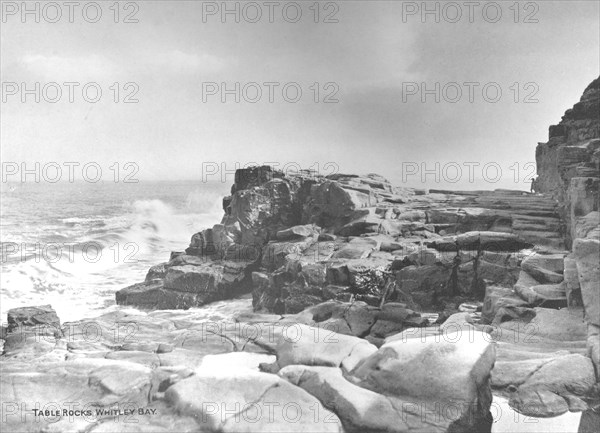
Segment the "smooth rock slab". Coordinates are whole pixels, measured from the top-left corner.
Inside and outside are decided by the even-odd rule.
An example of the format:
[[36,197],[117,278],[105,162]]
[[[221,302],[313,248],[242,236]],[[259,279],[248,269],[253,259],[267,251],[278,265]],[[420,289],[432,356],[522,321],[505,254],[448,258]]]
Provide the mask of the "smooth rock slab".
[[296,365],[291,365],[284,368],[279,372],[280,376],[305,390],[320,400],[322,404],[337,414],[347,432],[381,432],[400,433],[409,431],[409,425],[395,409],[389,399],[384,396],[360,387],[350,382],[343,377],[340,369],[332,367],[311,367]]
[[377,348],[365,340],[356,337],[334,333],[330,330],[296,323],[292,323],[284,326],[279,325],[262,334],[255,342],[260,346],[267,347],[278,355],[275,365],[263,366],[267,370],[275,372],[285,366],[296,364],[342,367],[348,371],[354,368],[359,361],[376,352]]
[[525,387],[535,387],[547,389],[555,393],[562,395],[572,394],[573,395],[583,396],[587,395],[591,392],[595,382],[595,375],[593,366],[591,360],[584,356],[577,354],[573,354],[557,358],[543,365],[528,378],[525,383]]
[[[57,417],[46,418],[34,418],[32,410],[38,403],[40,407],[50,404],[55,408],[70,409],[68,404],[74,402],[78,405],[75,409],[82,409],[86,404],[101,408],[124,402],[140,407],[147,406],[152,382],[152,373],[149,368],[135,363],[93,358],[88,358],[71,361],[32,365],[23,363],[15,364],[3,363],[0,381],[0,399],[3,410],[16,402],[19,409],[15,415],[7,417],[6,422],[2,422],[2,431],[40,431],[47,425],[51,425],[58,421]],[[26,415],[25,422],[20,417]]]
[[441,336],[431,336],[391,341],[383,345],[377,352],[360,362],[351,373],[356,379],[359,386],[384,394],[401,396],[406,395],[422,399],[466,402],[470,404],[480,404],[488,409],[491,402],[491,392],[489,386],[490,373],[495,361],[495,347],[488,335],[478,331],[445,333]]
[[396,396],[384,395],[358,386],[346,379],[338,368],[326,367],[312,367],[293,365],[280,370],[279,375],[315,396],[328,408],[336,413],[342,421],[346,432],[393,433],[424,433],[454,431],[471,431],[482,432],[489,431],[489,424],[472,412],[476,408],[453,401],[442,401],[438,399],[420,400],[410,396]]
[[342,432],[341,423],[337,416],[322,406],[318,400],[305,391],[272,374],[244,372],[240,375],[206,376],[195,376],[185,379],[170,387],[165,394],[166,400],[184,415],[193,416],[204,431],[233,432],[296,432],[300,431],[315,432]]

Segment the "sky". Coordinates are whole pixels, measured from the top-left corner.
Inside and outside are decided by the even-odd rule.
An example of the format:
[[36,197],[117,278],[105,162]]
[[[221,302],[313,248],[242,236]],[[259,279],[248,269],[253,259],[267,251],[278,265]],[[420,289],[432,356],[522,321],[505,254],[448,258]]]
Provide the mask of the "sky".
[[269,163],[284,169],[311,168],[321,173],[379,173],[400,186],[455,189],[529,189],[537,143],[547,141],[548,126],[559,122],[564,111],[578,101],[585,87],[600,74],[600,2],[594,1],[480,2],[470,7],[467,2],[396,2],[387,1],[209,2],[175,0],[124,2],[78,2],[71,11],[65,2],[26,2],[31,13],[23,14],[22,2],[2,2],[1,43],[1,159],[7,180],[18,180],[23,168],[64,166],[62,174],[42,172],[42,178],[66,180],[69,163],[78,163],[72,177],[85,178],[82,166],[91,163],[102,170],[102,180],[115,178],[115,163],[120,168],[119,181],[129,174],[140,180],[219,180],[233,184],[233,170],[240,166]]

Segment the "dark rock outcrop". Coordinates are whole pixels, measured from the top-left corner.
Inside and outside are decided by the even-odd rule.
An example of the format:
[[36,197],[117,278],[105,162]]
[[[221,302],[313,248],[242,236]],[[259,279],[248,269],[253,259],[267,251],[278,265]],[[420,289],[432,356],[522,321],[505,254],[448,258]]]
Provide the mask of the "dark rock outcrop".
[[562,251],[563,245],[555,201],[541,196],[507,190],[466,192],[436,191],[426,194],[409,189],[398,189],[378,175],[356,176],[338,174],[330,177],[310,176],[305,173],[286,175],[266,167],[257,167],[238,171],[231,197],[224,199],[225,214],[221,223],[194,235],[185,254],[173,254],[170,261],[151,268],[145,282],[124,289],[117,293],[117,303],[153,308],[186,308],[229,297],[252,290],[256,311],[295,314],[310,306],[332,299],[341,301],[360,300],[377,307],[385,300],[402,302],[420,310],[444,310],[448,301],[455,307],[466,297],[483,298],[486,285],[510,286],[518,281],[523,251],[538,245],[550,252]]

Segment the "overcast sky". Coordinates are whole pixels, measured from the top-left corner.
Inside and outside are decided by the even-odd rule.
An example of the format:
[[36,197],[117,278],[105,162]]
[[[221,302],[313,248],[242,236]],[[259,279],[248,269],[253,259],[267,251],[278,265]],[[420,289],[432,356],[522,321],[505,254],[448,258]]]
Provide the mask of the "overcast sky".
[[[420,2],[351,1],[321,2],[317,21],[313,2],[299,2],[303,14],[295,24],[296,7],[278,1],[271,24],[268,6],[258,1],[263,16],[255,24],[256,7],[241,9],[239,24],[233,15],[220,16],[221,3],[182,1],[140,1],[131,6],[122,2],[117,24],[110,2],[100,2],[103,16],[94,24],[95,8],[75,9],[71,23],[66,5],[57,23],[55,9],[40,10],[40,22],[36,24],[34,15],[21,16],[20,2],[4,2],[1,34],[2,112],[2,160],[20,162],[96,162],[106,170],[113,163],[136,162],[141,180],[201,179],[204,162],[214,169],[214,162],[229,169],[251,162],[295,163],[329,172],[379,173],[401,184],[420,186],[422,164],[435,171],[435,163],[440,162],[440,173],[456,183],[437,181],[431,173],[426,179],[429,187],[476,188],[529,188],[523,181],[531,170],[537,142],[546,141],[548,125],[558,123],[563,112],[577,102],[584,88],[599,74],[599,2],[593,1],[521,2],[517,18],[513,2],[500,2],[502,16],[497,20],[497,10],[484,1],[474,8],[471,24],[468,7],[458,1],[463,16],[456,23],[456,7],[440,6],[440,23],[434,15],[420,16]],[[252,82],[259,83],[263,97],[256,98],[256,87],[248,86],[237,104],[232,93],[223,104],[220,93],[204,96],[212,83],[224,83],[231,89]],[[59,83],[64,94],[56,104],[44,100],[55,98],[52,86],[37,104],[32,96],[22,95],[22,82],[32,89],[36,84]],[[88,82],[98,83],[103,92],[99,103],[84,101],[81,88]],[[423,104],[419,88],[433,89],[440,82],[439,104],[431,93]],[[281,92],[286,82],[290,101],[299,87],[303,93],[296,104],[285,100]],[[72,104],[64,82],[78,82]],[[473,162],[476,181],[470,184],[466,164]],[[123,104],[123,98],[135,90],[135,86],[137,103]],[[515,162],[520,168],[520,184],[514,184]],[[484,182],[481,167],[488,163],[487,179],[499,182]],[[119,83],[119,103],[114,103],[114,82]],[[269,102],[269,86],[262,83],[274,83],[273,103]],[[130,12],[137,23],[121,23]],[[469,101],[469,87],[462,83],[472,83],[474,101]],[[456,165],[464,167],[461,177],[456,175]],[[456,95],[456,86],[447,83],[458,83],[463,95]],[[486,84],[488,101],[481,93]],[[314,83],[319,83],[318,103]]]

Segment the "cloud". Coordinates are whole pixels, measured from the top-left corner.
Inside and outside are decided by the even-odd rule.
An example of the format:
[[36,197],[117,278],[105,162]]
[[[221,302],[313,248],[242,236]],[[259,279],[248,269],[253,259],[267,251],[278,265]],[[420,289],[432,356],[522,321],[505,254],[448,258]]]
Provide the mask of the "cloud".
[[169,74],[202,74],[219,72],[223,70],[228,62],[221,58],[207,53],[200,54],[188,53],[178,50],[174,50],[162,54],[150,53],[139,53],[133,58],[129,58],[125,65],[118,65],[104,55],[94,54],[78,57],[70,57],[55,55],[34,54],[30,53],[21,56],[18,63],[18,67],[34,77],[32,78],[59,82],[66,81],[97,80],[114,80],[126,73],[127,77],[138,76],[150,70],[157,70]]
[[103,56],[95,54],[78,57],[68,57],[53,55],[48,56],[39,54],[26,54],[21,57],[20,62],[21,66],[32,74],[50,81],[78,80],[85,79],[99,79],[108,76],[114,76],[118,69],[115,64]]
[[182,73],[186,74],[201,73],[208,73],[217,72],[221,70],[225,67],[226,63],[224,59],[206,53],[200,54],[192,54],[177,50],[173,50],[161,56],[155,57],[150,63],[155,66],[165,68],[174,73]]

